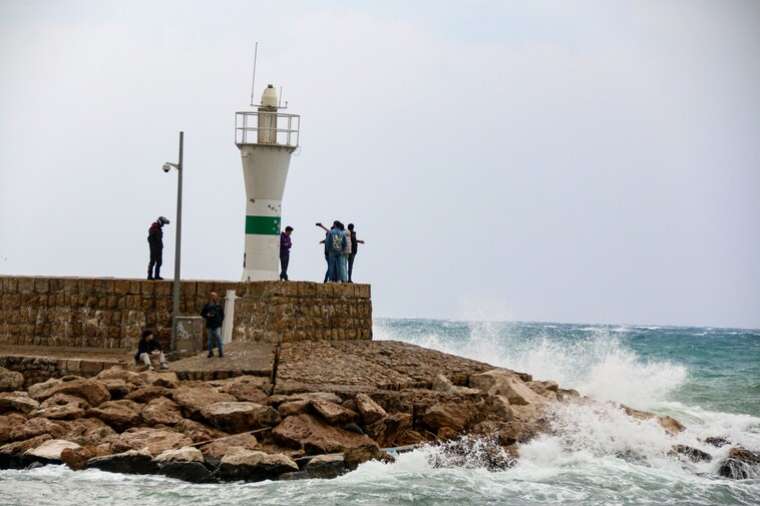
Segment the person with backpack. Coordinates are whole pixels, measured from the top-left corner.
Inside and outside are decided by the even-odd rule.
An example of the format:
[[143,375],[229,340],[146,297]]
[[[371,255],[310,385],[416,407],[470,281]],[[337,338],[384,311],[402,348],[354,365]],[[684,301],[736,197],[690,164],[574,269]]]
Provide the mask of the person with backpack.
[[164,280],[160,275],[160,269],[162,264],[163,236],[162,227],[170,222],[167,218],[160,216],[149,228],[148,239],[150,254],[150,258],[148,268],[147,280]]
[[352,251],[352,244],[350,238],[350,236],[341,223],[340,231],[343,233],[344,239],[342,254],[340,258],[340,282],[345,283],[349,282],[348,271],[348,260],[351,255]]
[[343,281],[343,258],[347,241],[343,225],[340,221],[336,220],[333,225],[326,239],[328,246],[328,262],[329,280],[333,282]]
[[200,314],[206,321],[208,340],[208,358],[213,357],[213,348],[217,347],[220,359],[223,357],[223,345],[221,335],[221,329],[224,318],[223,306],[219,302],[219,295],[215,292],[211,292],[209,301],[202,309]]
[[352,284],[352,274],[354,262],[357,252],[358,248],[358,244],[364,244],[364,240],[358,240],[357,237],[354,224],[350,223],[348,226],[349,235],[351,246],[351,252],[348,258],[348,282]]

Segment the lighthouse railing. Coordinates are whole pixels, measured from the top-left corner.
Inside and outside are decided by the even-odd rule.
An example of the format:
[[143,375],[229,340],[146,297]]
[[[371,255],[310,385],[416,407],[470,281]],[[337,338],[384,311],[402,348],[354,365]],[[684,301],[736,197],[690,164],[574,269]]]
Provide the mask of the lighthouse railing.
[[236,145],[247,144],[256,144],[277,145],[296,148],[299,142],[300,126],[300,115],[281,113],[273,111],[248,111],[246,112],[236,112],[235,117],[235,141]]

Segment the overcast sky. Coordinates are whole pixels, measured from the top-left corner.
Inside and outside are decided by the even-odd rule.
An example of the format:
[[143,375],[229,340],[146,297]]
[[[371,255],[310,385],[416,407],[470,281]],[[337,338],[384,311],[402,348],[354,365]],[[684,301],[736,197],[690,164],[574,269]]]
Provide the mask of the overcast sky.
[[356,259],[355,279],[372,283],[375,316],[760,327],[760,2],[754,0],[445,2],[27,1],[0,0],[0,273],[143,277],[147,262],[147,227],[160,214],[173,220],[166,230],[165,277],[172,275],[176,174],[163,174],[160,165],[177,157],[177,131],[187,132],[182,271],[186,278],[239,280],[242,270],[245,197],[239,152],[234,144],[234,113],[249,106],[253,41],[260,41],[256,98],[266,83],[284,86],[289,112],[302,114],[301,150],[293,157],[283,203],[285,223],[295,226],[290,278],[321,281],[325,268],[316,221],[351,220],[366,243]]

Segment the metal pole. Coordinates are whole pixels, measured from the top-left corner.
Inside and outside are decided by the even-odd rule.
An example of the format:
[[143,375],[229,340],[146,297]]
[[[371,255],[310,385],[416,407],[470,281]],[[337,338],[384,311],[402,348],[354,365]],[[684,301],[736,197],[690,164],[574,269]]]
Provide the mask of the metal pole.
[[177,316],[179,316],[180,308],[180,276],[181,254],[182,209],[182,182],[184,169],[183,164],[183,146],[184,132],[179,132],[179,149],[178,172],[177,207],[177,220],[175,250],[173,297],[172,326],[171,337],[171,351],[176,351]]

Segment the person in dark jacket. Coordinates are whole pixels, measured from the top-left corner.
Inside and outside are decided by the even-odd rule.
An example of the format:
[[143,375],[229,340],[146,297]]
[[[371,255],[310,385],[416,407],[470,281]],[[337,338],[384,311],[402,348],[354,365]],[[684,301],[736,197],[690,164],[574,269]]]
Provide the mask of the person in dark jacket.
[[281,266],[280,280],[288,281],[288,276],[287,272],[289,264],[290,248],[291,250],[292,244],[291,235],[294,229],[290,226],[287,226],[280,236],[280,251],[279,255]]
[[350,223],[347,227],[350,235],[351,247],[351,252],[348,258],[348,282],[352,284],[352,275],[354,260],[356,256],[358,248],[358,244],[364,244],[364,240],[358,240],[357,237],[354,224]]
[[141,334],[141,338],[138,344],[138,349],[135,355],[135,362],[138,363],[142,362],[149,370],[153,370],[151,362],[151,356],[158,355],[161,369],[163,370],[168,369],[168,367],[165,356],[161,349],[160,344],[155,338],[153,331],[149,329],[144,329]]
[[162,264],[163,236],[162,227],[170,222],[167,218],[160,216],[156,222],[152,223],[149,229],[148,240],[150,252],[150,259],[148,267],[148,280],[164,280],[160,275],[160,269]]
[[223,306],[219,302],[219,295],[215,292],[210,292],[210,302],[206,303],[201,311],[201,315],[206,321],[208,339],[208,358],[214,356],[212,351],[215,345],[218,349],[219,357],[223,357],[223,345],[221,335],[221,329],[224,318]]

